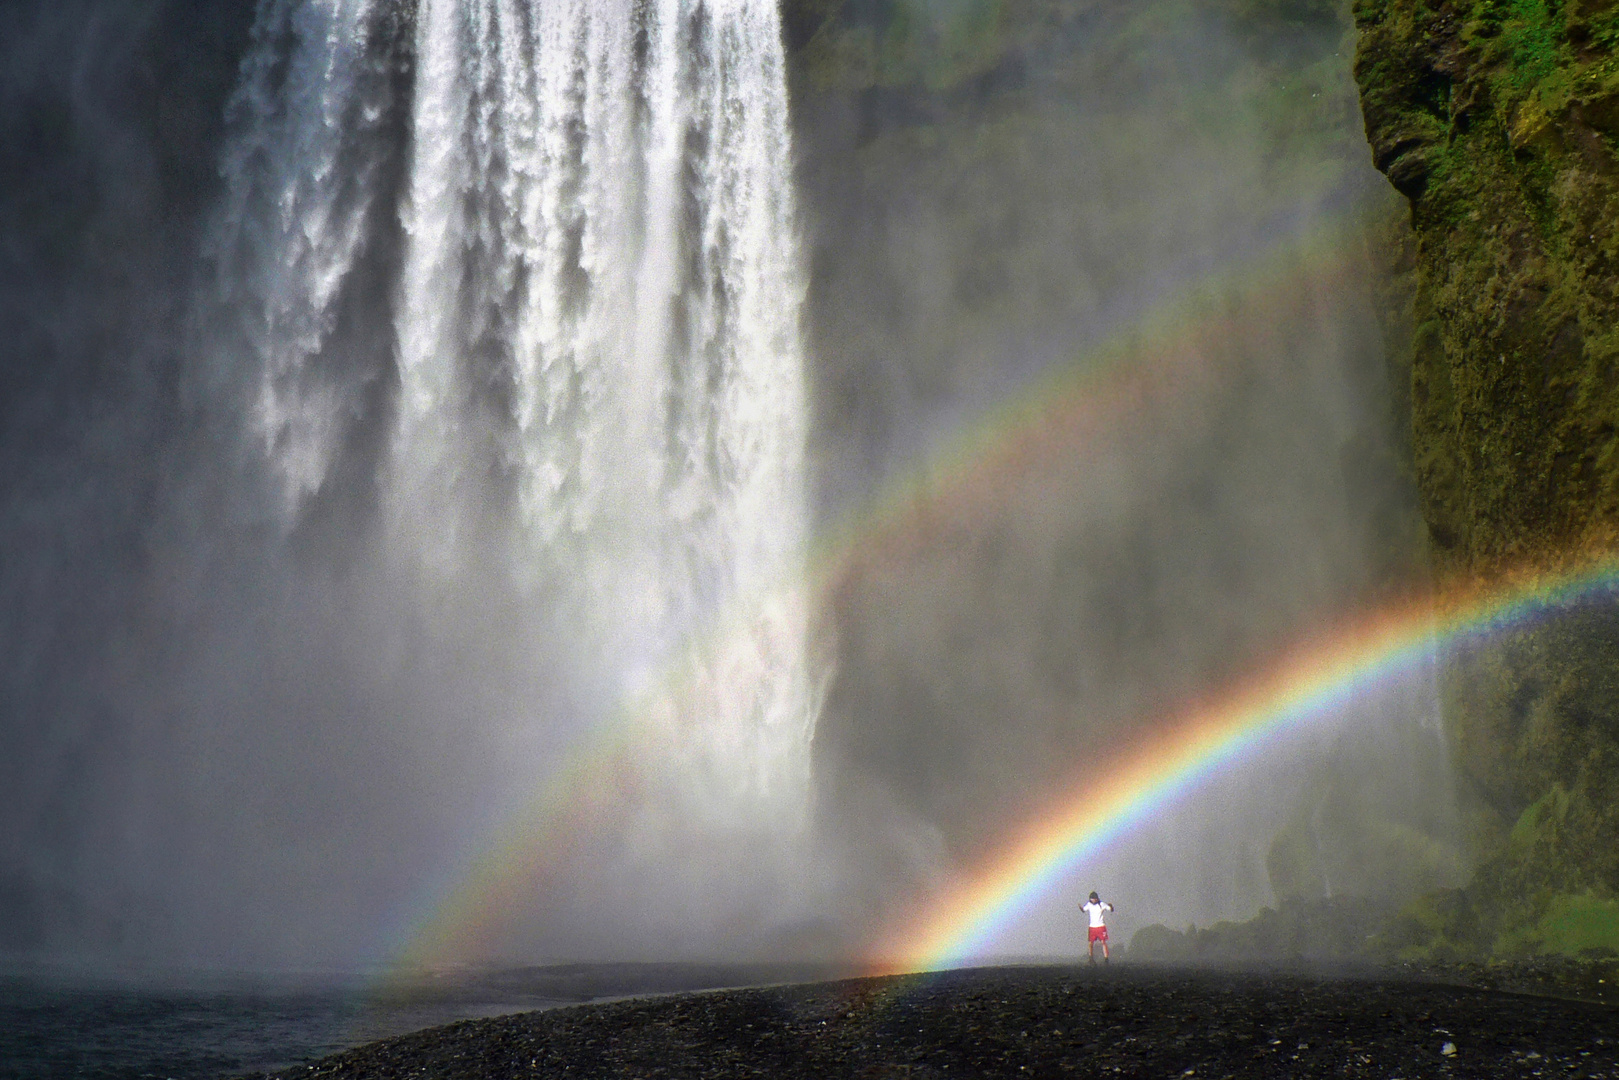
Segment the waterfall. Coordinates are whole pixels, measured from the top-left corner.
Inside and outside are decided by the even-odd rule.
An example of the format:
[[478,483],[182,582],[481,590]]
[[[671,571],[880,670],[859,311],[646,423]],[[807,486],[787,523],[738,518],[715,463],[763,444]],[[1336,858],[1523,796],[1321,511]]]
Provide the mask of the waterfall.
[[222,167],[226,191],[206,251],[215,269],[213,318],[231,321],[231,348],[211,341],[209,351],[235,354],[235,366],[210,356],[203,379],[206,392],[236,396],[246,434],[262,454],[281,516],[290,519],[330,481],[376,378],[375,357],[379,345],[354,311],[367,286],[365,260],[374,243],[378,215],[387,213],[388,187],[383,131],[394,90],[385,35],[391,21],[375,0],[260,0],[252,37],[226,116],[233,130]]
[[[805,395],[798,322],[803,290],[796,246],[782,44],[772,1],[424,0],[417,17],[414,134],[399,317],[401,400],[393,463],[400,523],[429,561],[457,567],[489,537],[491,506],[513,544],[516,575],[590,631],[624,671],[668,666],[682,650],[687,704],[648,704],[709,784],[770,787],[803,761],[815,696],[805,668],[803,609],[790,578],[804,540]],[[742,627],[688,651],[690,635],[720,618]]]
[[[245,344],[236,382],[242,420],[288,528],[359,468],[377,495],[376,548],[435,599],[464,590],[463,611],[493,582],[597,669],[592,674],[637,726],[661,800],[676,799],[681,821],[801,823],[819,684],[808,656],[804,585],[806,396],[799,322],[805,288],[797,241],[781,28],[774,0],[420,0],[400,28],[402,6],[375,0],[264,0],[232,110],[234,133],[226,167],[229,194],[213,243],[218,289]],[[367,337],[351,329],[370,299],[388,310]],[[386,288],[358,289],[355,278],[385,262]],[[667,821],[665,804],[641,816]]]

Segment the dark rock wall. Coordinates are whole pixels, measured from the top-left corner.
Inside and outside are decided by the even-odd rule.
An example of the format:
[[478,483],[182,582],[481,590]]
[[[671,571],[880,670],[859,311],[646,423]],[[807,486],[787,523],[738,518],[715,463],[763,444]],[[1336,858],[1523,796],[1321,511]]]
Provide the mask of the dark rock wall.
[[[1619,264],[1619,7],[1609,0],[1355,0],[1359,36],[1355,68],[1374,163],[1409,200],[1416,246],[1410,393],[1410,448],[1440,587],[1466,586],[1530,568],[1551,568],[1611,551],[1619,519]],[[1475,890],[1428,909],[1408,936],[1413,946],[1445,940],[1459,949],[1619,947],[1619,924],[1601,906],[1619,887],[1619,614],[1611,603],[1565,613],[1452,656],[1444,676],[1445,711],[1481,871]],[[1506,932],[1504,910],[1518,905],[1517,922],[1535,924],[1527,935]],[[1570,896],[1586,897],[1583,914],[1566,911]]]
[[1410,200],[1421,247],[1422,305],[1412,386],[1418,467],[1426,518],[1442,566],[1449,572],[1486,572],[1510,559],[1607,543],[1619,514],[1615,380],[1618,376],[1619,240],[1613,233],[1619,82],[1611,37],[1619,18],[1593,4],[1431,4],[1363,1],[1355,6],[1361,37],[1356,67],[1375,163]]

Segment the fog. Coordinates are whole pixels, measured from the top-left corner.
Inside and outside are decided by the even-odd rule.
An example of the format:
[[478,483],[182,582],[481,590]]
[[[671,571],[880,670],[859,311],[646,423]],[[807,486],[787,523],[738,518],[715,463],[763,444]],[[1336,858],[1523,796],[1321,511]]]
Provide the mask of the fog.
[[[1293,641],[1421,584],[1423,557],[1400,455],[1399,201],[1372,168],[1359,126],[1342,19],[1264,23],[1212,2],[1157,20],[1124,3],[1005,5],[1001,43],[933,79],[828,76],[790,22],[785,73],[761,46],[711,46],[698,64],[626,16],[596,15],[601,79],[644,104],[556,118],[545,144],[546,72],[570,71],[553,22],[452,5],[88,1],[12,4],[0,16],[0,458],[5,805],[0,808],[0,948],[8,958],[108,966],[350,969],[394,962],[857,958],[1189,704],[1275,663]],[[1077,900],[1094,887],[1119,904],[1120,929],[1244,917],[1279,899],[1272,847],[1309,826],[1316,860],[1285,888],[1396,901],[1460,872],[1430,673],[1420,670],[1261,750],[1109,848],[995,945],[1007,956],[1077,952]],[[594,188],[532,166],[542,145],[619,161]],[[698,105],[729,93],[782,130],[705,127]],[[947,37],[970,4],[912,6],[921,37]],[[1397,828],[1428,846],[1392,857],[1367,838]],[[836,26],[852,43],[881,12],[851,4]]]
[[[1404,329],[1387,295],[1396,268],[1403,212],[1366,158],[1348,65],[1347,23],[1245,25],[1215,4],[1151,26],[1109,5],[1075,6],[1037,31],[1010,64],[944,93],[809,93],[802,157],[815,260],[811,324],[823,422],[818,475],[828,516],[859,518],[870,492],[898,485],[910,506],[875,549],[848,560],[833,597],[840,643],[839,677],[818,731],[819,776],[858,816],[912,817],[949,867],[992,861],[1009,827],[1126,760],[1139,736],[1242,675],[1271,665],[1298,636],[1422,579],[1412,497],[1398,466],[1402,430],[1394,402]],[[1430,677],[1420,671],[1222,777],[1101,858],[1005,943],[1009,953],[1070,952],[1075,903],[1093,886],[1121,901],[1123,926],[1247,917],[1276,899],[1265,864],[1274,839],[1327,761],[1391,819],[1406,814],[1442,847],[1455,844]],[[1386,897],[1433,886],[1446,870],[1407,863],[1404,885],[1363,864],[1336,888]],[[870,902],[904,905],[909,883]]]

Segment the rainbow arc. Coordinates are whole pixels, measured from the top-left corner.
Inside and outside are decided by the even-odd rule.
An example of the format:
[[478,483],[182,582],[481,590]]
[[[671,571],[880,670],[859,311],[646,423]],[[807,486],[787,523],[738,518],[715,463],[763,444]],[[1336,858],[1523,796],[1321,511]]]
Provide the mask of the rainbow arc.
[[1520,572],[1449,598],[1419,597],[1392,605],[1304,644],[1262,674],[1150,727],[1155,733],[1104,778],[1071,789],[1015,831],[999,856],[947,889],[923,914],[873,949],[873,969],[887,973],[956,967],[991,953],[998,938],[1040,898],[1085,862],[1212,778],[1278,737],[1331,715],[1370,689],[1432,660],[1438,653],[1599,600],[1613,600],[1619,592],[1619,561],[1606,558],[1550,570]]

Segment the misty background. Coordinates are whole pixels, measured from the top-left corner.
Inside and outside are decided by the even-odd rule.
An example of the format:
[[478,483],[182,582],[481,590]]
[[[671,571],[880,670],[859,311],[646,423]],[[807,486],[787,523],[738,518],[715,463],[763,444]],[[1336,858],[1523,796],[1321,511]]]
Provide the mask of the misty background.
[[[1299,634],[1421,581],[1423,567],[1390,383],[1407,332],[1387,294],[1400,268],[1402,204],[1371,167],[1348,70],[1347,17],[1333,4],[859,3],[784,10],[805,273],[811,532],[822,544],[814,626],[830,678],[811,741],[813,843],[783,846],[817,885],[788,904],[770,882],[751,895],[730,876],[753,852],[666,867],[586,844],[565,866],[632,866],[510,901],[483,960],[850,954],[1004,842],[1005,831],[1098,771],[1189,700],[1261,667]],[[244,371],[220,361],[222,337],[253,334],[217,302],[227,106],[255,17],[254,4],[183,0],[28,0],[0,9],[0,608],[1,612],[0,949],[7,957],[134,965],[345,968],[385,960],[590,734],[618,685],[555,622],[474,558],[449,587],[427,587],[382,553],[381,433],[399,387],[386,332],[400,264],[399,209],[413,68],[410,5],[383,5],[368,71],[380,104],[368,130],[366,238],[332,360],[353,421],[328,479],[288,520],[283,488],[243,429]],[[1094,886],[1119,903],[1121,927],[1245,917],[1288,896],[1366,893],[1391,902],[1461,875],[1432,691],[1421,676],[1265,752],[1109,852],[1004,943],[1009,954],[1074,951],[1077,898]],[[1070,378],[1073,407],[1034,433],[997,430],[996,409]],[[666,910],[659,870],[685,882]],[[704,824],[694,845],[740,842]]]
[[[838,679],[817,733],[819,776],[862,819],[893,820],[895,802],[927,824],[949,864],[991,858],[1004,828],[1127,755],[1138,731],[1275,655],[1301,632],[1422,581],[1422,546],[1396,402],[1406,341],[1400,278],[1408,237],[1403,203],[1370,166],[1347,62],[1354,42],[1339,4],[1191,4],[1143,8],[1104,4],[1016,5],[985,49],[958,48],[921,73],[848,62],[816,69],[825,24],[808,46],[798,130],[814,260],[810,329],[818,373],[822,499],[832,520],[898,474],[915,502],[903,542],[851,563],[832,600],[840,642]],[[1005,943],[1034,955],[1072,939],[1072,900],[1096,886],[1121,901],[1123,927],[1244,917],[1287,896],[1367,895],[1389,903],[1458,878],[1461,866],[1430,672],[1385,689],[1333,723],[1280,743],[1100,860]],[[965,492],[948,450],[1004,400],[1043,394],[1053,372],[1081,378],[1106,415],[1037,419],[1049,429]],[[950,5],[918,5],[920,31],[959,42],[968,16]],[[844,9],[845,39],[822,52],[859,51],[863,26]],[[1315,849],[1296,878],[1287,867],[1300,842]]]

